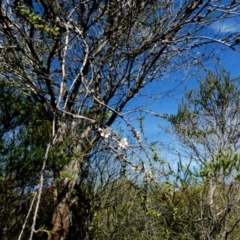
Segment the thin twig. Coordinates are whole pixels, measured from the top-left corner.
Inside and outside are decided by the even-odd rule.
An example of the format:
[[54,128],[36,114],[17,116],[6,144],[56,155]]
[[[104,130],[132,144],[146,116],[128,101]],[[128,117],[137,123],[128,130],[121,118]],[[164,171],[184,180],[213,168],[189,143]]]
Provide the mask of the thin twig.
[[[39,208],[42,191],[44,178],[44,172],[46,165],[46,164],[51,147],[54,142],[54,141],[48,144],[45,154],[44,159],[40,176],[39,186],[38,193],[37,201],[34,213],[32,226],[31,228],[31,232],[29,240],[32,240],[33,234],[35,231],[36,233],[35,229],[36,221]],[[55,140],[57,136],[55,136],[54,140]]]
[[33,199],[32,199],[30,207],[24,223],[22,227],[22,229],[19,235],[18,240],[21,240],[22,235],[26,226],[26,224],[27,222],[33,207],[34,202],[37,195],[37,191],[34,191],[33,194]]

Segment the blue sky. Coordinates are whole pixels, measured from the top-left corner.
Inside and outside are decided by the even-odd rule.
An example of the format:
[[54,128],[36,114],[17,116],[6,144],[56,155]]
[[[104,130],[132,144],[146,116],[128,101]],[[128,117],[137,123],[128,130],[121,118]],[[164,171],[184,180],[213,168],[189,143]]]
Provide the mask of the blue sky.
[[[177,111],[178,104],[181,100],[185,91],[191,89],[198,87],[198,83],[197,78],[187,78],[178,86],[177,86],[180,82],[182,76],[183,79],[185,77],[175,73],[170,76],[165,82],[157,82],[149,84],[145,89],[144,92],[148,92],[148,93],[160,91],[163,93],[172,89],[176,87],[176,88],[173,92],[169,94],[171,96],[164,96],[158,100],[153,100],[152,103],[148,103],[151,104],[145,108],[162,114],[168,113],[166,114],[175,114]],[[218,54],[220,63],[225,69],[231,73],[231,77],[234,78],[240,76],[240,54],[230,49],[225,51]],[[147,122],[146,127],[146,131],[148,134],[150,139],[155,140],[159,139],[159,129],[157,125],[165,122],[156,117],[147,116],[145,122]],[[215,69],[217,61],[209,60],[211,61],[205,63],[206,69]],[[202,69],[202,75],[200,71],[199,74],[201,76],[203,76],[204,72]],[[143,102],[147,99],[143,98]]]
[[[219,62],[225,69],[231,73],[231,78],[236,78],[240,76],[240,54],[230,49],[219,53]],[[179,100],[180,102],[183,96],[181,93],[174,99],[172,98],[162,99],[162,103],[160,104],[162,112],[171,113],[177,113],[178,103]],[[156,129],[155,131],[149,127],[149,132],[151,133],[150,138],[166,143],[170,143],[176,146],[176,151],[181,148],[177,146],[178,144],[174,141],[174,137],[167,134],[162,131]],[[187,79],[180,88],[183,89],[189,89],[198,88],[198,83],[196,79],[192,78],[193,79]],[[177,167],[178,156],[174,155],[163,149],[161,153],[163,157],[165,157],[172,162],[172,166]],[[165,125],[169,125],[165,121],[153,118],[148,120],[152,123],[148,125],[150,126],[160,124]],[[212,61],[208,61],[210,62],[206,62],[206,67],[209,69],[214,69],[216,66],[216,62]],[[183,157],[182,159],[185,164],[190,160]]]
[[[163,81],[155,82],[148,85],[143,91],[148,93],[148,94],[160,92],[159,96],[169,90],[175,88],[183,79],[183,82],[168,96],[164,96],[158,100],[155,100],[148,104],[146,102],[148,97],[138,99],[134,104],[134,99],[128,106],[129,111],[136,103],[142,103],[144,108],[148,110],[155,111],[162,114],[174,114],[177,112],[178,104],[182,99],[184,91],[198,87],[197,77],[187,77],[178,72],[172,74]],[[230,49],[223,50],[221,45],[215,45],[216,59],[211,59],[205,62],[204,65],[206,69],[215,69],[218,61],[225,69],[231,73],[231,77],[235,78],[240,76],[240,53],[234,51]],[[178,145],[175,141],[174,137],[164,132],[159,126],[165,127],[169,124],[164,120],[155,116],[146,115],[144,122],[144,130],[149,141],[158,141],[159,143],[170,144],[178,151]],[[227,19],[223,21],[219,21],[214,23],[208,27],[209,35],[213,34],[217,36],[223,35],[227,33],[232,33],[240,31],[240,18],[236,19]],[[177,165],[178,157],[165,149],[163,147],[160,151],[160,155],[167,159],[171,162],[175,169]],[[201,77],[204,75],[204,70],[197,69],[197,74]],[[195,75],[196,71],[192,70],[188,73]],[[183,162],[187,163],[188,159],[182,157]]]
[[[156,82],[149,84],[142,92],[149,94],[158,94],[160,98],[161,99],[150,102],[147,96],[131,101],[128,105],[126,109],[129,110],[137,104],[142,104],[145,109],[151,110],[163,114],[174,114],[177,112],[178,102],[180,102],[183,96],[184,91],[198,87],[197,78],[203,76],[204,72],[201,68],[193,68],[188,72],[188,76],[185,76],[179,72],[170,75]],[[215,59],[210,59],[204,63],[205,69],[215,69],[217,61],[217,57],[220,63],[225,69],[231,73],[231,77],[234,78],[240,76],[240,68],[239,64],[240,60],[240,54],[219,44],[215,44],[208,49],[217,52]],[[240,31],[240,17],[217,21],[204,29],[204,33],[208,36],[213,36],[217,38],[221,38],[227,34],[231,34]],[[145,131],[151,141],[161,141],[170,138],[162,132],[159,135],[160,129],[157,125],[166,125],[165,121],[155,117],[147,116],[145,120]],[[164,96],[164,93],[176,87],[182,80],[182,83],[168,96]],[[204,47],[198,49],[199,54],[205,53],[208,48]],[[189,77],[191,73],[194,76]],[[163,95],[162,98],[160,96]]]

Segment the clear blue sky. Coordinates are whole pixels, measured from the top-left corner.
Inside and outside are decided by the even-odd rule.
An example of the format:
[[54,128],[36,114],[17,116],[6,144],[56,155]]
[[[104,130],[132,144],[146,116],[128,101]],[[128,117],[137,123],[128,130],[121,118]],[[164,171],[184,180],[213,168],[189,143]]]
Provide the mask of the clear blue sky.
[[[199,76],[203,76],[205,70],[195,69],[193,68],[187,77],[182,75],[178,72],[174,73],[162,80],[150,84],[141,92],[147,95],[144,97],[136,98],[131,101],[125,109],[125,111],[129,111],[133,108],[138,105],[142,106],[144,109],[154,111],[161,114],[174,114],[177,112],[178,104],[181,100],[185,91],[189,89],[197,88],[198,84],[197,77],[189,77],[191,73],[195,76],[197,72]],[[144,130],[149,141],[157,141],[160,143],[170,143],[177,148],[177,144],[174,143],[174,137],[165,133],[159,126],[165,127],[169,124],[164,120],[158,117],[147,115],[146,114],[144,122]],[[225,69],[231,73],[231,77],[234,78],[240,76],[240,54],[230,49],[225,49],[223,52],[221,45],[214,45],[215,47],[214,52],[217,52],[216,56],[219,60],[219,62]],[[210,36],[214,35],[220,37],[227,33],[240,32],[240,18],[236,19],[229,19],[216,22],[204,30],[206,34]],[[162,148],[160,154],[165,157],[170,161],[173,161],[173,167],[177,159],[178,158]],[[210,59],[203,64],[208,69],[213,69],[216,67],[217,59]],[[160,99],[151,101],[147,97],[152,94],[159,95]],[[115,127],[123,126],[124,131],[120,133],[122,137],[126,137],[127,133],[125,125],[119,125],[115,124]],[[171,92],[166,96],[163,94],[174,88],[183,80],[185,80],[172,92]],[[129,115],[129,118],[132,119],[140,114],[137,113]],[[201,55],[206,50],[205,46],[199,50]],[[138,127],[137,121],[133,122],[135,127]]]
[[[166,96],[161,99],[153,101],[149,105],[144,108],[150,110],[163,114],[174,114],[177,112],[178,104],[181,100],[183,96],[184,91],[188,89],[198,88],[198,82],[196,78],[190,78],[185,80],[180,86],[171,93],[169,97]],[[160,118],[148,115],[149,116],[145,116],[144,125],[145,132],[147,137],[149,141],[158,141],[159,143],[170,144],[178,150],[177,143],[174,142],[174,137],[170,135],[165,133],[159,126],[165,127],[169,124],[164,120]],[[224,68],[231,73],[231,77],[234,78],[240,76],[240,54],[229,49],[230,50],[222,51],[218,52],[219,61]],[[145,90],[149,93],[153,92],[162,91],[164,92],[173,88],[180,83],[181,75],[175,73],[170,76],[164,83],[162,82],[153,83],[147,86]],[[161,156],[171,162],[172,166],[176,169],[178,158],[178,156],[174,155],[163,149],[159,152]],[[212,59],[205,63],[205,66],[209,69],[214,69],[216,65],[216,61]],[[141,103],[145,104],[146,98],[143,98],[143,101],[137,99],[137,104]],[[182,159],[185,163],[189,161],[183,157]],[[129,111],[133,105],[134,107],[134,100],[129,109]]]

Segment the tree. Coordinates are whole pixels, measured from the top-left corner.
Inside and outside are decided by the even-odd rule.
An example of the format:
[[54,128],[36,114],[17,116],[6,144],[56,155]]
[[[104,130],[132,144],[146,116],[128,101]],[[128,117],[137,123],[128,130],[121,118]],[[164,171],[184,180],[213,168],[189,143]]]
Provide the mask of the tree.
[[238,150],[239,152],[239,108],[240,104],[239,91],[239,78],[235,79],[231,79],[230,74],[221,67],[216,72],[210,71],[207,74],[205,79],[201,81],[198,89],[188,91],[179,107],[177,115],[170,118],[175,132],[181,143],[185,147],[193,160],[198,163],[198,167],[196,175],[200,179],[203,187],[201,191],[202,197],[202,202],[199,202],[199,208],[201,212],[201,216],[196,213],[199,218],[195,220],[197,224],[204,239],[231,239],[231,234],[235,235],[238,231],[238,224],[240,220],[235,215],[239,210],[238,206],[239,190],[239,174],[238,174],[240,167]]
[[239,127],[240,123],[239,116],[239,112],[240,100],[239,96],[240,90],[238,86],[239,77],[231,80],[230,73],[221,68],[217,72],[209,71],[207,74],[206,79],[200,82],[199,89],[188,91],[179,107],[177,115],[173,119],[174,128],[179,137],[181,142],[188,146],[194,158],[201,163],[212,161],[213,157],[219,154],[224,150],[230,150],[237,151],[239,148]]
[[[81,171],[81,166],[92,152],[99,141],[106,142],[109,138],[108,149],[114,152],[129,167],[134,163],[125,157],[126,151],[136,151],[129,146],[125,138],[110,128],[117,119],[121,119],[133,136],[134,142],[142,146],[139,142],[139,134],[127,118],[126,105],[150,82],[159,80],[167,74],[182,68],[187,69],[197,62],[202,62],[211,56],[212,51],[197,55],[204,45],[214,44],[220,47],[228,47],[238,50],[236,40],[240,33],[205,34],[206,27],[227,17],[237,17],[240,3],[234,2],[224,4],[214,1],[190,0],[180,4],[176,1],[119,1],[115,0],[111,1],[90,0],[86,1],[45,1],[23,0],[10,3],[6,0],[2,0],[1,5],[0,19],[1,25],[0,40],[1,81],[15,84],[21,92],[34,99],[35,103],[41,105],[41,110],[51,118],[51,138],[46,142],[45,153],[41,155],[43,160],[34,212],[30,238],[38,231],[35,227],[43,188],[43,181],[52,182],[53,189],[54,211],[52,218],[53,229],[48,231],[49,240],[66,239],[70,228],[72,216],[73,192]],[[54,160],[54,167],[46,168],[53,151],[58,152],[58,156]],[[63,164],[59,164],[58,159],[65,159]],[[52,172],[50,176],[43,176],[47,172]],[[142,163],[143,173],[147,171]]]

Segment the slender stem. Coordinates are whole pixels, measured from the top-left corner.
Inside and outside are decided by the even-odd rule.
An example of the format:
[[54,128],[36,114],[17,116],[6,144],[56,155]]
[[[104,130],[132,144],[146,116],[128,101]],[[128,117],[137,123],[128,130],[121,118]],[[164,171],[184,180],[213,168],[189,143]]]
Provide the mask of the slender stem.
[[31,228],[31,232],[29,240],[32,240],[33,236],[33,233],[36,232],[35,228],[37,216],[39,208],[40,202],[41,197],[42,193],[44,178],[44,172],[46,165],[46,164],[48,157],[52,144],[52,142],[50,142],[47,147],[45,154],[43,163],[41,171],[39,185],[37,197],[37,201],[34,213],[32,226]]
[[22,229],[19,235],[18,240],[21,240],[22,235],[26,226],[26,224],[27,222],[33,207],[34,202],[37,195],[37,191],[36,191],[34,192],[33,193],[33,199],[32,199],[30,207],[24,223],[22,227]]

